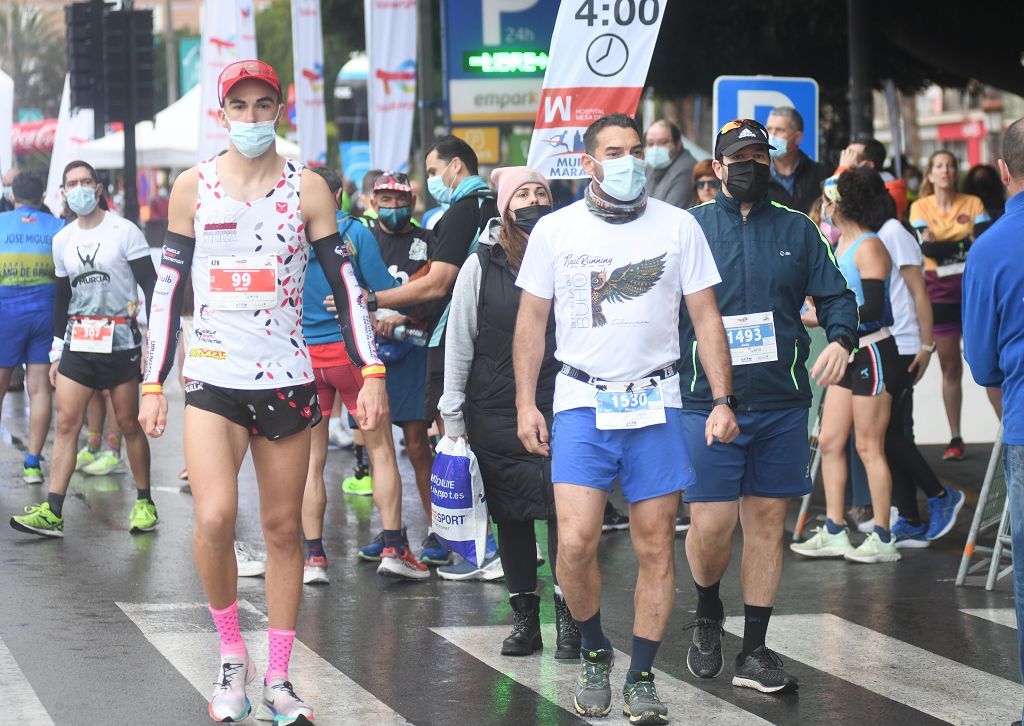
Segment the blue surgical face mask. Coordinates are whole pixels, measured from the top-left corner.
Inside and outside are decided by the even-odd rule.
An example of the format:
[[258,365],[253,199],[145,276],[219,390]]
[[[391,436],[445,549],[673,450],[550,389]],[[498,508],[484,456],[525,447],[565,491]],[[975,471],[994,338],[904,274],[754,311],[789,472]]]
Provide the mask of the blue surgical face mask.
[[670,153],[668,147],[660,146],[646,146],[646,164],[655,170],[660,170],[666,168],[671,162]]
[[769,149],[770,158],[778,158],[786,155],[788,147],[787,141],[779,138],[778,136],[770,135],[769,138],[769,145],[774,148]]
[[610,197],[619,201],[626,202],[635,200],[643,193],[645,184],[644,162],[631,154],[613,159],[607,159],[601,162],[591,157],[594,161],[602,167],[604,174],[603,180],[597,182],[602,191]]
[[410,205],[393,208],[378,208],[378,217],[381,223],[388,229],[392,231],[399,231],[405,228],[412,216]]
[[273,121],[251,122],[230,121],[229,135],[231,142],[240,153],[248,158],[257,158],[267,151],[276,139],[275,125],[277,120],[277,115]]
[[98,205],[98,201],[97,190],[85,186],[79,185],[66,192],[66,197],[68,206],[74,213],[80,217],[89,215]]
[[428,190],[433,198],[442,206],[449,205],[451,201],[454,190],[448,187],[443,178],[444,174],[452,164],[451,160],[446,167],[440,173],[428,178],[427,183]]

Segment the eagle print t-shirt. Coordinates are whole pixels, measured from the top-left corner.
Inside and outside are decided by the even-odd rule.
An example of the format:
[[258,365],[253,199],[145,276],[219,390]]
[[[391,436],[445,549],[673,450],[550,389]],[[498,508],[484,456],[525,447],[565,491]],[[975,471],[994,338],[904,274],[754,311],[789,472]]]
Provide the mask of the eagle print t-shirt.
[[[678,320],[681,297],[718,284],[721,280],[704,234],[692,214],[651,198],[643,216],[625,224],[610,224],[589,213],[583,200],[541,218],[530,237],[516,285],[532,295],[553,300],[556,325],[556,359],[606,381],[633,381],[679,360]],[[555,387],[554,412],[594,405],[594,387],[560,374]],[[678,375],[661,382],[666,407],[681,407]]]

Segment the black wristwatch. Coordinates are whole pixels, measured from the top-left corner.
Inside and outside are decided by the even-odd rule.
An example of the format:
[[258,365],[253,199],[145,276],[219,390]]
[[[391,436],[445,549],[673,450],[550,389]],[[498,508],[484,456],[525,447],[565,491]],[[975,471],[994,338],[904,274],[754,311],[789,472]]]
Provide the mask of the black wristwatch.
[[848,353],[852,352],[857,346],[859,341],[845,335],[841,335],[832,341],[840,344]]
[[738,408],[738,400],[735,395],[730,394],[725,396],[720,397],[713,399],[713,407],[716,407],[720,405],[725,405],[734,411]]
[[367,308],[369,312],[376,312],[378,308],[377,302],[376,295],[374,291],[368,291],[366,299]]

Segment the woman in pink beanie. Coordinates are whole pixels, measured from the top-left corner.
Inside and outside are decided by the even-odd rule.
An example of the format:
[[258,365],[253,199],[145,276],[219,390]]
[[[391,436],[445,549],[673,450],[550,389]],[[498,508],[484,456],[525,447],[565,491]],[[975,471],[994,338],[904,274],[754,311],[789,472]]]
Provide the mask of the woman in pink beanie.
[[[550,459],[528,453],[518,438],[511,346],[521,293],[514,283],[536,220],[551,211],[551,194],[546,179],[529,167],[496,168],[491,177],[496,189],[500,217],[490,221],[480,237],[478,248],[465,262],[455,284],[447,326],[444,389],[439,405],[447,436],[467,436],[480,466],[488,508],[498,530],[500,562],[483,564],[486,571],[497,564],[503,571],[514,616],[513,632],[502,643],[502,655],[527,656],[542,647],[537,576],[535,520],[548,522],[548,554],[554,580],[557,635],[555,658],[579,659],[580,635],[556,584],[557,536]],[[554,317],[549,322],[537,396],[538,408],[551,418],[555,378],[560,367],[554,357]]]

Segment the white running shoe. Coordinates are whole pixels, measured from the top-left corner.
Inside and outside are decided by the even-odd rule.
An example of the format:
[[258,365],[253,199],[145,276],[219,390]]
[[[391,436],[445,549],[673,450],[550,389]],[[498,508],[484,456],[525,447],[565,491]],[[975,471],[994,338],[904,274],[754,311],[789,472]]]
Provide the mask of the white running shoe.
[[86,466],[95,461],[99,454],[99,452],[94,452],[89,449],[88,445],[81,448],[77,453],[75,471],[81,471]]
[[218,679],[209,706],[210,717],[216,722],[240,722],[248,716],[252,707],[246,693],[246,686],[255,679],[257,674],[255,665],[245,656],[241,662],[232,658],[222,659]]
[[882,541],[876,532],[872,532],[859,547],[845,553],[845,560],[861,563],[872,563],[895,562],[901,560],[901,554],[897,548],[894,539],[891,535],[888,543]]
[[264,575],[266,571],[266,566],[265,557],[262,557],[242,542],[235,540],[234,545],[238,577],[259,577]]
[[[863,534],[869,534],[874,531],[875,521],[873,517],[858,524],[857,526],[858,531]],[[894,505],[890,510],[890,526],[898,520],[899,516],[899,511]]]
[[256,719],[260,721],[272,721],[278,725],[303,724],[312,724],[314,720],[313,709],[298,697],[289,681],[277,680],[269,684],[265,684],[263,688],[263,701],[256,714]]
[[329,437],[328,441],[330,449],[345,449],[353,446],[353,434],[347,423],[347,413],[341,416],[330,420],[329,427]]
[[308,585],[311,584],[329,584],[329,579],[327,570],[328,564],[326,556],[306,556],[304,564],[303,583]]
[[400,553],[393,547],[385,547],[381,554],[381,559],[377,569],[377,574],[383,576],[397,577],[414,580],[424,580],[430,577],[429,567],[418,561],[412,553],[410,548],[406,545]]
[[102,476],[117,472],[120,468],[122,464],[121,459],[110,450],[104,450],[92,462],[85,465],[81,470],[84,474],[95,476]]
[[837,534],[829,534],[825,526],[821,526],[814,529],[811,537],[805,541],[791,544],[790,549],[795,553],[806,557],[821,558],[842,557],[853,548],[848,535],[848,531],[845,527]]

